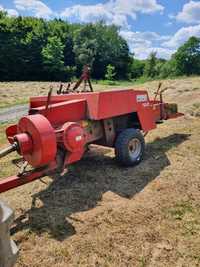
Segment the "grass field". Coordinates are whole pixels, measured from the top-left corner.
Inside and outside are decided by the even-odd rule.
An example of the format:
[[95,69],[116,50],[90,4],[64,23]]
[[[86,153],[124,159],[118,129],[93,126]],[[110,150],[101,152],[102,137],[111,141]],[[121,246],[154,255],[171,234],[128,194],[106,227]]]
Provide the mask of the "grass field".
[[[14,105],[18,105],[28,103],[29,97],[36,95],[47,95],[51,85],[54,89],[54,93],[59,87],[60,82],[53,82],[55,83],[47,82],[0,82],[0,108],[4,108],[9,107]],[[116,87],[118,88],[122,86],[131,86],[131,82],[116,82],[116,85],[112,85],[112,86],[107,85],[102,81],[98,83],[96,82],[93,83],[94,90],[103,90],[107,88],[111,88]]]
[[[146,139],[147,145],[145,159],[139,166],[132,168],[121,168],[116,165],[113,150],[101,148],[91,150],[84,159],[70,167],[68,174],[63,177],[46,177],[40,181],[35,182],[2,194],[1,198],[16,210],[15,222],[11,231],[13,237],[20,249],[20,254],[16,267],[39,267],[54,266],[58,267],[75,266],[99,266],[108,267],[123,266],[145,267],[200,266],[200,140],[200,121],[199,117],[200,97],[200,77],[193,78],[164,81],[163,86],[173,86],[165,94],[166,100],[179,103],[180,111],[185,112],[185,117],[169,121],[159,126],[157,130],[151,132]],[[38,93],[47,94],[49,83],[0,83],[0,104],[3,108],[4,97],[9,105],[15,105],[27,100],[29,95],[33,95]],[[9,162],[17,155],[13,155],[0,161],[0,176],[10,175],[16,171]],[[142,88],[147,88],[152,96],[158,85],[158,80],[138,86]],[[6,141],[4,135],[5,124],[0,124],[0,147],[3,147]],[[106,89],[105,85],[95,85],[95,90],[102,90]],[[129,84],[122,84],[116,88],[132,88]],[[2,95],[2,91],[7,94],[6,98]]]

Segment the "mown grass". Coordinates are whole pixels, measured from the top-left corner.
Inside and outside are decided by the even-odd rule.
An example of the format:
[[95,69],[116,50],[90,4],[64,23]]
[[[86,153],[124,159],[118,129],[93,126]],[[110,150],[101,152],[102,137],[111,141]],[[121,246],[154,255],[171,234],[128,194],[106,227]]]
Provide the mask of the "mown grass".
[[[71,266],[76,267],[107,266],[111,267],[120,266],[136,267],[149,266],[174,266],[199,266],[200,262],[200,196],[199,192],[200,184],[200,119],[189,116],[186,112],[186,116],[179,119],[166,122],[150,133],[145,140],[147,144],[145,158],[141,164],[133,168],[122,168],[117,165],[114,159],[114,153],[113,149],[92,148],[82,160],[69,168],[69,172],[63,177],[57,175],[45,178],[2,194],[1,198],[11,206],[16,212],[15,221],[11,230],[13,237],[20,249],[20,255],[17,262],[16,267],[33,267],[54,266],[58,267]],[[185,112],[197,102],[198,104],[199,90],[192,90],[199,86],[200,78],[190,78],[181,80],[165,81],[166,86],[173,85],[176,89],[170,89],[165,95],[165,99],[179,103],[179,108]],[[13,155],[0,160],[0,177],[14,174],[18,171],[10,162],[17,154]],[[141,86],[141,88],[147,88],[152,95],[157,87],[158,81],[152,81]],[[0,146],[3,147],[6,142],[4,131],[7,124],[0,124]],[[41,87],[41,83],[33,85],[34,92],[41,92],[35,87]],[[28,98],[27,89],[30,85],[23,90]],[[105,89],[104,85],[96,85],[100,88]],[[47,92],[47,86],[43,93]],[[9,93],[13,92],[14,88]]]
[[13,101],[6,100],[9,98],[7,96],[6,99],[1,100],[0,107],[0,109],[6,108],[10,107],[14,105],[20,105],[28,103],[29,99],[26,98],[22,99],[16,99],[13,103]]
[[4,145],[5,144],[7,140],[6,139],[5,130],[7,126],[7,123],[0,123],[0,147]]
[[[15,105],[26,104],[31,96],[47,95],[51,85],[53,86],[55,94],[59,86],[59,82],[0,82],[0,109],[1,109]],[[177,93],[186,92],[194,92],[194,93],[198,92],[200,77],[189,77],[191,78],[182,77],[167,79],[157,80],[147,79],[146,77],[142,77],[136,80],[126,81],[113,81],[111,84],[110,81],[103,80],[97,81],[92,81],[93,85],[95,91],[108,90],[123,88],[131,88],[138,87],[139,84],[142,88],[147,87],[150,91],[152,90],[156,91],[159,82],[161,81],[163,84],[163,86],[167,86],[171,84],[175,84],[177,88]],[[187,85],[188,81],[191,81],[191,87]]]

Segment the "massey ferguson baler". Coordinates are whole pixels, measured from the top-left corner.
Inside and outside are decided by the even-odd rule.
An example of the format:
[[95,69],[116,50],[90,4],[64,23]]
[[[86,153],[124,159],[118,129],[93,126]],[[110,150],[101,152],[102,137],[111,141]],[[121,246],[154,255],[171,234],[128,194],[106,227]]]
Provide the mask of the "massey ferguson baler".
[[[112,90],[114,91],[72,93],[60,95],[51,95],[31,98],[29,111],[27,116],[21,118],[17,124],[9,126],[6,130],[6,134],[10,145],[0,152],[0,158],[14,151],[18,152],[23,163],[19,174],[0,180],[0,193],[35,180],[55,172],[63,173],[69,165],[80,160],[87,151],[90,144],[94,144],[112,147],[115,149],[116,158],[119,163],[126,166],[132,166],[139,163],[142,160],[145,148],[145,144],[144,137],[147,132],[156,128],[156,124],[168,119],[180,117],[182,114],[178,113],[176,104],[163,103],[161,92],[159,100],[150,100],[147,91],[137,90]],[[32,166],[31,170],[26,170],[27,165]]]

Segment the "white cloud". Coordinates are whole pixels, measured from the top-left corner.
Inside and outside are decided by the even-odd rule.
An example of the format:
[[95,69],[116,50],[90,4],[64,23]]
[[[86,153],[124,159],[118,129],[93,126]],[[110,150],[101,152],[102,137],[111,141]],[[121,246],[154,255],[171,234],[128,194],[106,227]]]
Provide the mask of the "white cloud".
[[193,36],[200,37],[200,24],[194,26],[184,27],[177,31],[173,37],[168,41],[164,42],[163,45],[164,47],[168,47],[176,49],[177,48],[185,42],[191,37]]
[[53,16],[53,11],[45,4],[41,1],[37,0],[14,0],[14,2],[16,6],[17,9],[23,11],[28,11],[32,12],[33,15],[37,17],[49,18],[52,14]]
[[75,5],[71,7],[66,8],[61,14],[61,17],[72,18],[75,20],[78,20],[82,22],[88,22],[95,21],[100,19],[108,21],[106,20],[112,20],[113,16],[106,8],[104,4],[97,4],[95,5]]
[[134,49],[135,57],[139,59],[145,59],[149,57],[147,56],[149,56],[151,52],[155,52],[157,53],[157,57],[166,59],[170,59],[171,55],[176,51],[174,50],[169,49],[167,48],[157,47],[151,46],[153,47],[147,47],[149,48],[143,47],[139,47]]
[[134,53],[136,58],[142,59],[146,59],[152,51],[157,52],[158,57],[169,59],[172,54],[174,53],[174,49],[166,48],[161,47],[161,43],[164,41],[168,40],[172,37],[168,36],[162,36],[154,32],[141,32],[125,31],[121,31],[120,33],[123,38],[128,42],[131,52],[133,52]]
[[129,27],[126,15],[125,15],[121,13],[113,12],[112,8],[111,7],[111,2],[108,3],[110,4],[106,4],[86,5],[75,5],[71,7],[66,8],[61,14],[61,17],[74,21],[85,22],[83,23],[93,22],[101,20],[105,21],[108,25],[113,23],[118,26],[121,26],[127,28]]
[[178,13],[175,17],[177,21],[188,23],[200,23],[200,1],[194,2],[196,1],[190,1],[190,2],[185,4],[183,7],[182,11]]
[[128,22],[128,18],[136,19],[138,13],[144,13],[149,14],[155,12],[162,12],[164,9],[164,7],[158,4],[156,0],[125,0],[127,1],[121,0],[110,0],[103,4],[101,3],[93,5],[76,5],[66,8],[60,15],[64,18],[74,21],[84,22],[84,23],[97,21],[102,20],[109,24],[114,24],[128,29],[129,27]]
[[[125,31],[120,31],[120,35],[128,42],[131,48],[133,48],[137,47],[142,44],[147,46],[148,47],[152,44],[151,40],[147,38],[145,38],[145,32],[141,32]],[[150,35],[152,33],[146,33]]]
[[127,1],[121,0],[115,0],[111,1],[109,1],[113,4],[113,8],[114,8],[116,12],[118,12],[130,15],[130,16],[135,13],[139,12],[148,14],[151,13],[157,12],[161,12],[165,9],[164,8],[162,5],[158,4],[156,0],[125,0]]
[[13,9],[7,9],[7,12],[9,16],[18,16],[19,14],[17,10]]
[[7,12],[8,16],[18,16],[19,15],[17,11],[18,10],[12,9],[6,9],[2,7],[4,6],[0,5],[0,11],[4,11]]

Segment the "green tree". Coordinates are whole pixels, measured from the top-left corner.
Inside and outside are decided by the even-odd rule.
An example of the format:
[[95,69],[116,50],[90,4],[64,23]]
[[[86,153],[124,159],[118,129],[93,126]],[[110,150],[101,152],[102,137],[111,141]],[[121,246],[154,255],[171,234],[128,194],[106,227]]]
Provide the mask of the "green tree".
[[177,75],[176,64],[175,60],[173,59],[171,59],[167,61],[163,64],[162,64],[160,69],[159,76],[160,78],[164,78],[173,77]]
[[115,71],[115,67],[110,64],[109,64],[106,69],[106,71],[105,78],[109,81],[113,81],[116,75]]
[[0,80],[47,80],[52,79],[57,80],[69,78],[74,74],[75,68],[77,69],[77,75],[79,76],[84,64],[89,64],[92,68],[91,74],[93,78],[100,79],[105,78],[106,68],[108,64],[115,66],[116,78],[126,78],[128,73],[128,69],[130,62],[129,49],[126,41],[119,35],[119,28],[113,25],[106,25],[102,22],[91,24],[71,24],[60,19],[47,20],[31,17],[9,17],[6,12],[0,12]]
[[151,52],[148,59],[147,58],[144,70],[144,75],[147,77],[154,78],[157,74],[156,68],[157,60],[156,54],[158,53],[154,52]]
[[176,71],[177,75],[185,75],[200,74],[200,38],[195,37],[191,37],[185,44],[180,47],[174,55],[173,58],[175,60],[176,66]]
[[88,65],[92,68],[95,57],[97,53],[97,43],[95,30],[95,26],[91,24],[86,24],[75,31],[74,36],[74,46],[73,50],[75,54],[75,58],[79,76],[82,71],[84,65]]
[[87,24],[82,26],[74,32],[74,50],[75,54],[76,62],[79,72],[81,71],[84,64],[89,64],[92,69],[92,76],[97,79],[105,77],[106,69],[107,65],[110,64],[114,66],[116,71],[116,77],[121,78],[125,78],[127,74],[128,67],[129,61],[129,49],[127,43],[119,34],[119,30],[115,25],[108,26],[102,23],[103,22],[99,22],[95,24]]
[[61,41],[58,37],[49,37],[46,46],[42,49],[42,53],[43,59],[44,69],[49,73],[49,77],[51,77],[54,79],[60,78],[63,79],[64,69],[65,71],[64,64],[64,46]]
[[143,60],[141,60],[133,58],[129,68],[130,78],[132,79],[136,79],[140,77],[144,74],[144,70],[145,64]]
[[160,77],[161,71],[163,66],[166,62],[166,60],[161,58],[157,58],[156,61],[155,72],[156,74],[155,75],[156,77]]

